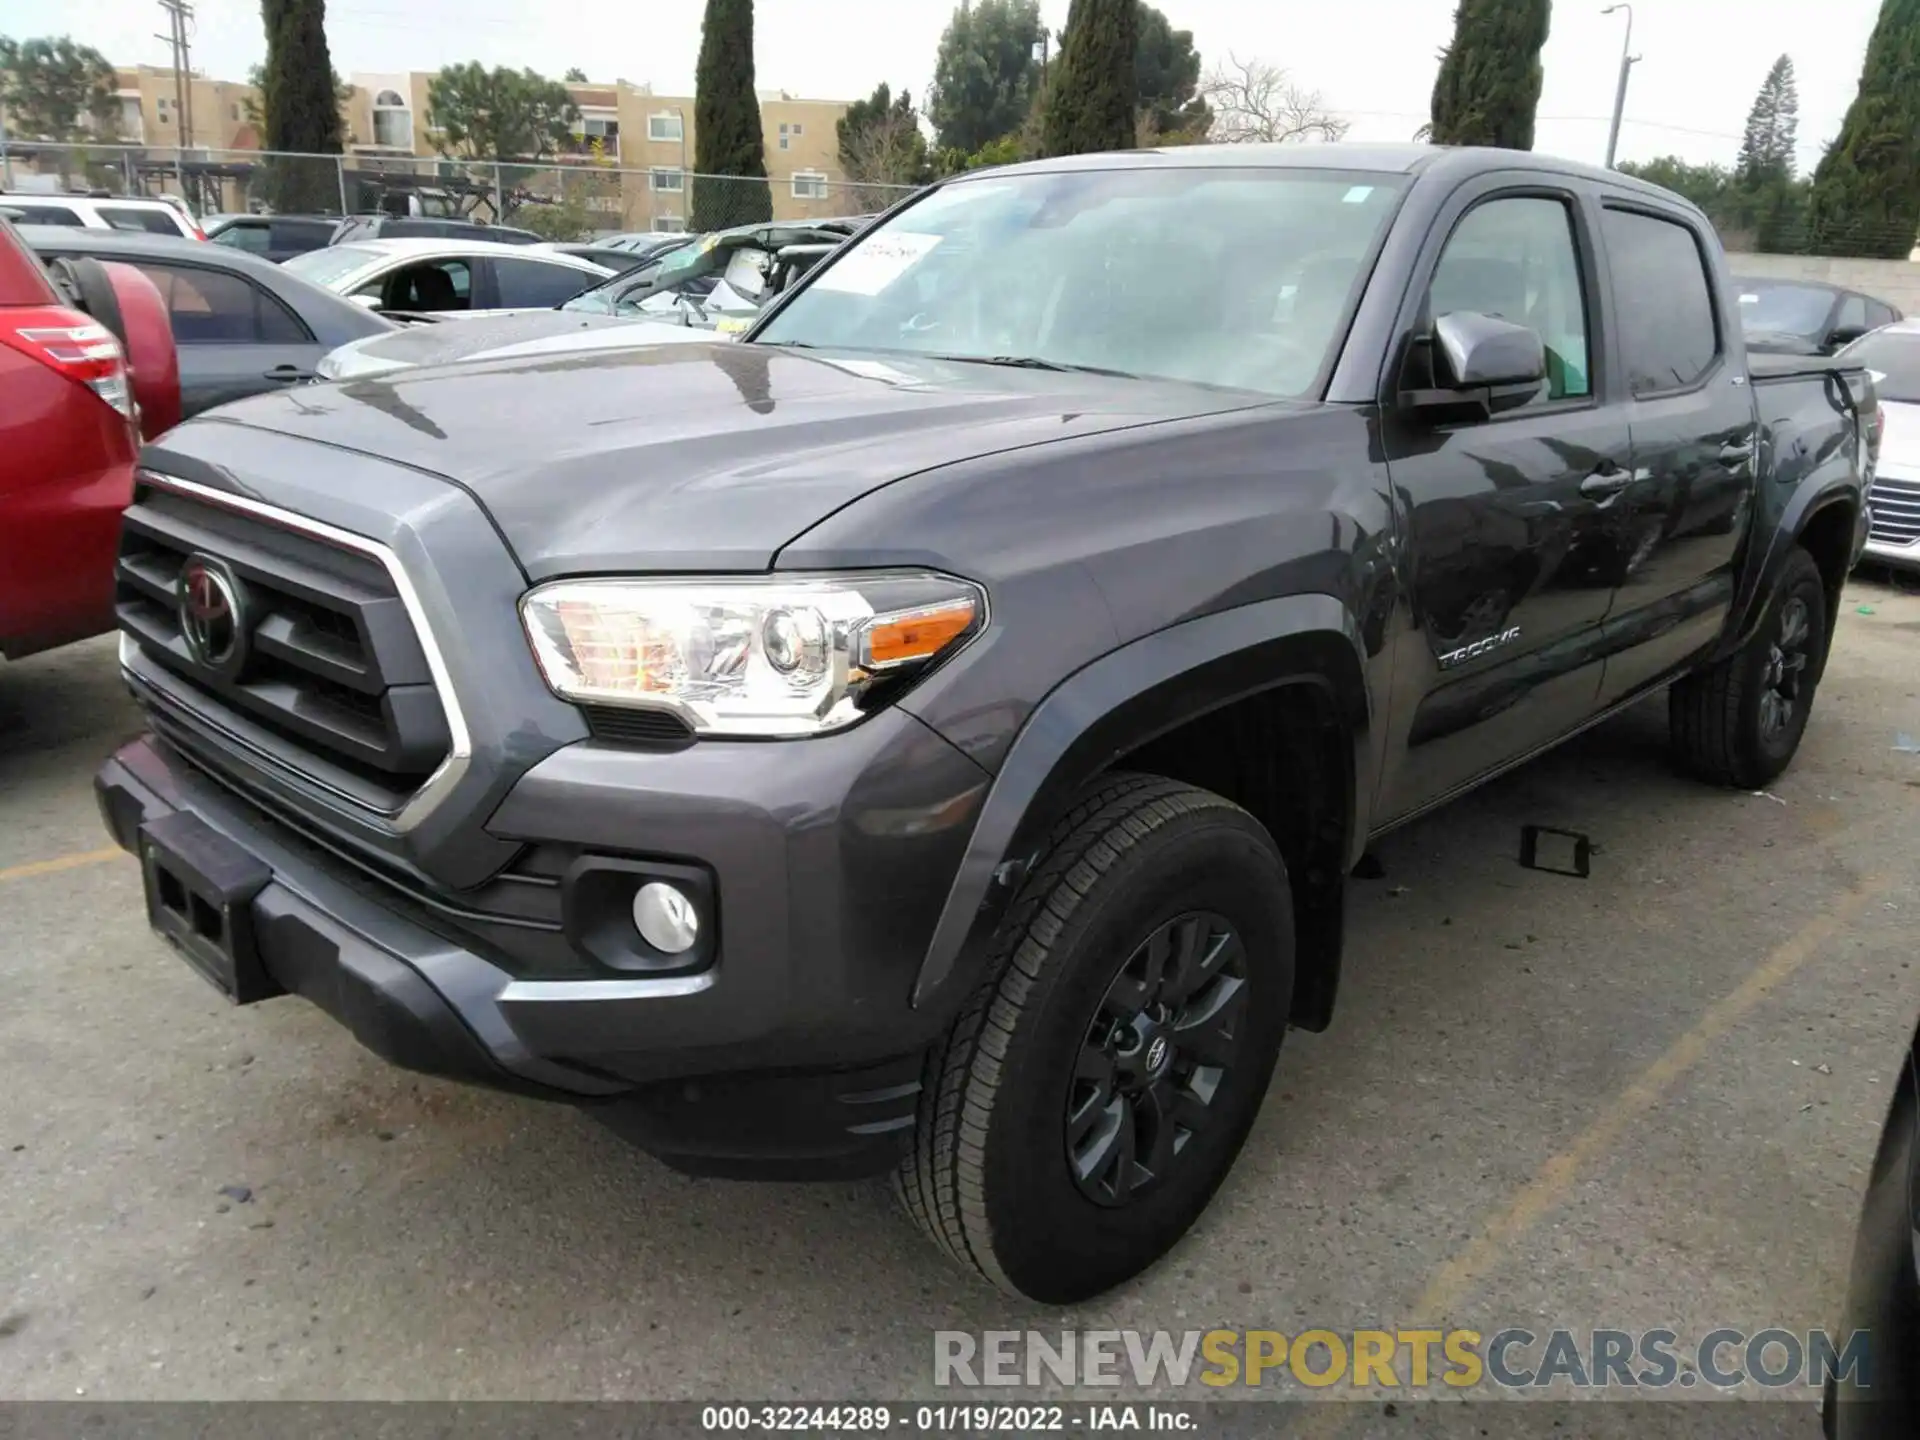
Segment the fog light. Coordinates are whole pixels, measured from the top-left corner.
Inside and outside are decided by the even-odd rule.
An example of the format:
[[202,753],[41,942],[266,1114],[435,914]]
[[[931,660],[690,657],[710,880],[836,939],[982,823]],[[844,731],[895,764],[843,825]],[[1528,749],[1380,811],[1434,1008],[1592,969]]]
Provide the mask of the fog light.
[[635,895],[632,907],[634,924],[644,940],[658,951],[670,955],[682,953],[692,947],[698,938],[699,922],[696,906],[683,892],[671,884],[655,881],[643,885]]

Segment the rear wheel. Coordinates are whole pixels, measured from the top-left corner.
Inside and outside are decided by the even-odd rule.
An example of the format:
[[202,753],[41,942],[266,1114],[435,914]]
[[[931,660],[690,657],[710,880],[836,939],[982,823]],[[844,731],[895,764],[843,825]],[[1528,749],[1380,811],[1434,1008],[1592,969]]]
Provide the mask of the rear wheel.
[[948,1255],[1002,1288],[1049,1304],[1078,1302],[1131,1278],[1163,1255],[1197,1219],[1230,1167],[1258,1111],[1277,1057],[1291,999],[1294,934],[1285,866],[1263,826],[1218,795],[1150,776],[1115,776],[1088,790],[1062,821],[993,946],[991,975],[932,1058],[913,1149],[895,1179],[908,1213]]
[[1829,637],[1826,590],[1819,567],[1806,550],[1798,547],[1788,557],[1760,628],[1742,649],[1708,669],[1678,681],[1670,689],[1670,736],[1676,759],[1683,769],[1711,783],[1750,789],[1765,785],[1787,769],[1804,735],[1816,689],[1825,664]]

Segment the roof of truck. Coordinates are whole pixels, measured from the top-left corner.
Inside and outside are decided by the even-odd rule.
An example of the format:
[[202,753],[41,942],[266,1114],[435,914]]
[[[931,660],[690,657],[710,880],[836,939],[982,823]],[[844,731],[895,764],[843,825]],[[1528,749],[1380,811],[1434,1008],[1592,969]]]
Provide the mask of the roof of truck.
[[1468,175],[1495,169],[1536,171],[1574,177],[1669,198],[1673,193],[1617,171],[1534,152],[1478,147],[1334,142],[1181,146],[1056,157],[966,173],[954,179],[964,181],[975,176],[1109,168],[1283,168],[1419,174],[1431,171],[1458,171]]

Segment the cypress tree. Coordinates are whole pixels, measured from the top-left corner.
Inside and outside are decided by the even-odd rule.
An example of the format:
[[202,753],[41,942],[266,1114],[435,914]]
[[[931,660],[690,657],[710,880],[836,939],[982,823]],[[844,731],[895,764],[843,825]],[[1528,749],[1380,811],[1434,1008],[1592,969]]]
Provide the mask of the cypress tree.
[[1058,70],[1047,88],[1041,147],[1046,155],[1066,155],[1133,148],[1136,139],[1136,87],[1135,56],[1138,28],[1138,0],[1072,0]]
[[1866,51],[1859,87],[1838,135],[1816,169],[1809,213],[1809,249],[1815,253],[1906,259],[1920,230],[1920,0],[1884,0]]
[[1549,34],[1551,0],[1459,0],[1452,43],[1444,51],[1432,98],[1430,139],[1437,145],[1477,145],[1530,151],[1534,141],[1535,114],[1544,78],[1539,54]]
[[[324,25],[324,0],[263,0],[267,47],[264,127],[267,150],[307,155],[342,154],[342,126]],[[339,177],[334,165],[322,161],[278,158],[269,161],[267,185],[274,208],[282,212],[332,211],[339,206]]]
[[1793,179],[1798,131],[1797,87],[1791,57],[1782,54],[1772,66],[1750,110],[1736,167],[1736,177],[1743,186],[1755,189],[1773,182]]
[[766,182],[765,143],[755,86],[752,0],[707,0],[697,67],[695,115],[696,170],[702,178],[694,181],[692,227],[700,231],[768,221],[772,218],[771,190]]

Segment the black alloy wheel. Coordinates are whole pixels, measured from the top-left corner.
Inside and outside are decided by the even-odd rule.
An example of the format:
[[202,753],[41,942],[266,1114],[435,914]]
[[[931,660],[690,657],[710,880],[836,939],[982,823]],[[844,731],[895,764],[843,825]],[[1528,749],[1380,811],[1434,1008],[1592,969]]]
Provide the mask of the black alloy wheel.
[[1162,1181],[1194,1138],[1215,1118],[1209,1106],[1240,1053],[1248,997],[1245,948],[1230,921],[1211,912],[1186,914],[1167,921],[1142,940],[1115,975],[1091,1018],[1074,1071],[1066,1108],[1065,1132],[1069,1166],[1080,1192],[1102,1206],[1123,1206]]

